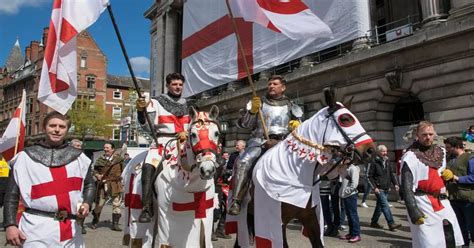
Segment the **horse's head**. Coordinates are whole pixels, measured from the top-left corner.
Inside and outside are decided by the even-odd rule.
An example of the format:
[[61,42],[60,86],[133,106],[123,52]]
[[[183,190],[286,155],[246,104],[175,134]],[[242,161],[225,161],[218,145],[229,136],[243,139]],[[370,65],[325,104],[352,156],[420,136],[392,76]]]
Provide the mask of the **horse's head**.
[[201,179],[206,180],[212,179],[219,164],[216,162],[218,145],[220,133],[219,125],[217,121],[217,117],[219,113],[218,106],[213,105],[210,112],[197,112],[195,108],[191,107],[190,110],[191,123],[189,129],[189,139],[192,151],[195,156],[196,166],[199,170]]
[[360,163],[367,163],[375,155],[375,145],[371,137],[366,132],[356,117],[343,104],[336,102],[335,97],[334,90],[330,88],[326,88],[324,91],[326,102],[329,106],[324,113],[325,115],[325,134],[323,137],[323,144],[339,147],[337,153],[342,157],[349,158],[348,162],[359,164]]

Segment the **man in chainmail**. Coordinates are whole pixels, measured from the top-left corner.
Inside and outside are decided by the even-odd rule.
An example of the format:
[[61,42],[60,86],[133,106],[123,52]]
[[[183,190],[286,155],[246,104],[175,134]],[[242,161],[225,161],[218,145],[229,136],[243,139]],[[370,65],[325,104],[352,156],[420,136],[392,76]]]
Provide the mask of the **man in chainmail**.
[[[57,112],[48,113],[43,122],[43,128],[46,135],[45,139],[34,145],[26,148],[12,159],[10,175],[5,198],[4,215],[4,225],[6,229],[6,235],[7,243],[14,246],[29,247],[84,247],[84,240],[80,230],[76,224],[76,220],[87,216],[95,194],[95,185],[91,172],[90,159],[82,151],[71,146],[65,141],[66,135],[71,125],[69,118]],[[17,223],[17,214],[20,198],[25,209]]]
[[154,148],[150,149],[142,169],[142,212],[139,218],[139,223],[146,223],[150,222],[153,215],[152,198],[153,175],[160,173],[156,170],[161,162],[163,166],[176,165],[178,152],[176,138],[181,142],[186,141],[186,133],[190,121],[187,104],[185,99],[181,97],[185,80],[184,76],[178,73],[171,73],[166,76],[166,81],[167,93],[161,95],[148,101],[142,98],[137,100],[137,107],[138,119],[143,128],[150,131],[145,118],[145,111],[147,111],[157,133],[158,144],[154,144]]
[[438,145],[434,144],[435,132],[434,125],[427,121],[421,121],[416,128],[416,136],[417,140],[408,148],[401,161],[402,166],[401,175],[401,189],[405,201],[410,227],[412,237],[413,247],[454,247],[464,245],[463,237],[456,216],[450,203],[447,194],[444,180],[446,176],[446,153],[445,149]]
[[[255,96],[247,105],[247,110],[238,123],[239,128],[253,129],[250,140],[247,142],[247,146],[236,162],[234,173],[233,201],[231,206],[227,212],[231,215],[239,215],[241,208],[241,201],[247,192],[251,178],[251,169],[259,157],[267,150],[285,138],[293,130],[299,125],[303,114],[303,110],[290,99],[284,95],[286,88],[286,81],[281,75],[274,75],[268,80],[267,95],[261,98]],[[269,136],[269,140],[266,139],[261,121],[257,114],[261,110]]]

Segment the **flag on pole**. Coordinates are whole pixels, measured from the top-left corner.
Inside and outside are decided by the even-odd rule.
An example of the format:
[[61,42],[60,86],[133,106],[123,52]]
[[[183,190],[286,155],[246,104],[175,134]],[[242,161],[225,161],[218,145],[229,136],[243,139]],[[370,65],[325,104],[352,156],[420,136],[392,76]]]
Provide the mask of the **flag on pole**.
[[282,33],[293,40],[297,40],[315,38],[329,38],[333,35],[331,30],[327,24],[322,21],[319,17],[314,14],[302,0],[231,0],[231,7],[235,17],[241,17],[250,22],[254,22],[274,31]]
[[77,34],[84,30],[96,21],[108,5],[109,0],[54,0],[43,63],[39,86],[38,97],[39,101],[59,112],[64,114],[69,110],[77,95],[77,68],[76,45],[76,38]]
[[27,91],[23,90],[21,102],[15,111],[13,116],[4,133],[0,141],[0,152],[6,161],[10,160],[19,152],[23,150],[24,144],[25,133],[26,119],[26,92]]

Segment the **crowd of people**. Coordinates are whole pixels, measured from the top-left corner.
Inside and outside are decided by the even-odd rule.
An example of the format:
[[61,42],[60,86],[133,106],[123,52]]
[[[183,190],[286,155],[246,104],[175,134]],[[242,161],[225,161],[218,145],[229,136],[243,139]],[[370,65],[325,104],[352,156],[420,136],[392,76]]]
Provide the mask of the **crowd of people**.
[[[396,231],[402,225],[394,219],[388,199],[391,190],[399,191],[406,208],[414,247],[448,247],[459,246],[468,247],[474,240],[474,153],[465,150],[465,142],[473,142],[474,125],[459,137],[450,137],[444,140],[444,147],[434,143],[435,131],[433,123],[421,121],[415,131],[416,140],[406,150],[402,158],[399,176],[389,158],[387,146],[380,144],[376,147],[376,154],[368,164],[361,165],[349,164],[345,172],[335,179],[322,177],[319,186],[325,228],[324,235],[339,238],[350,243],[356,243],[362,239],[358,209],[359,192],[363,194],[360,207],[369,208],[366,200],[372,192],[375,196],[376,202],[370,224],[370,228],[385,229],[379,220],[383,213],[389,231]],[[128,154],[120,155],[112,142],[105,142],[103,153],[94,163],[82,153],[82,142],[76,139],[66,142],[66,135],[71,123],[67,116],[52,111],[43,120],[46,139],[22,151],[10,162],[11,168],[5,195],[0,201],[4,208],[4,223],[7,241],[11,245],[27,247],[80,246],[85,242],[82,235],[87,233],[83,219],[91,212],[93,218],[90,228],[97,229],[103,206],[107,199],[112,199],[112,230],[120,232],[121,204],[123,199],[122,170],[131,159]],[[218,207],[214,210],[214,226],[212,230],[212,240],[233,238],[225,231],[226,215],[240,215],[243,199],[248,192],[253,165],[264,152],[285,138],[302,120],[303,112],[293,101],[285,96],[286,82],[282,76],[274,76],[269,79],[266,97],[254,97],[248,104],[246,113],[238,122],[239,127],[253,130],[251,139],[247,142],[243,140],[236,141],[235,150],[231,153],[222,150],[222,143],[218,149],[220,169],[215,175],[215,188],[219,201]],[[160,170],[159,157],[173,136],[183,142],[188,138],[186,132],[189,122],[186,104],[181,95],[184,77],[176,72],[167,76],[168,92],[149,102],[140,99],[137,103],[139,122],[145,126],[145,110],[155,113],[151,117],[158,129],[158,143],[149,152],[142,169],[142,210],[138,222],[149,223],[155,214],[152,205],[152,177]],[[175,123],[165,124],[160,122],[161,116],[175,116]],[[264,112],[268,126],[263,128],[257,115],[259,111]],[[19,222],[17,216],[20,201],[24,206],[24,211]],[[343,227],[347,219],[348,231]],[[229,188],[232,183],[232,194],[229,195]],[[177,141],[170,146],[178,146]],[[158,209],[163,214],[166,210]]]

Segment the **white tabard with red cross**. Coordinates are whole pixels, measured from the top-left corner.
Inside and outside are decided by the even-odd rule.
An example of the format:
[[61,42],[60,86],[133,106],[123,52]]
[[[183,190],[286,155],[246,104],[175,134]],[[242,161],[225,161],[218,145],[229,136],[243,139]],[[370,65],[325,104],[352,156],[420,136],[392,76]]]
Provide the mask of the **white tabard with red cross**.
[[[85,177],[90,166],[90,160],[86,155],[82,154],[75,160],[63,166],[55,167],[48,167],[32,160],[25,152],[20,152],[14,160],[13,175],[15,180],[20,190],[21,196],[25,207],[49,212],[56,212],[59,210],[66,210],[68,213],[76,215],[78,204],[83,201],[82,195],[83,183]],[[79,228],[75,220],[68,219],[61,222],[57,221],[50,217],[45,217],[24,212],[19,223],[19,228],[26,236],[26,240],[22,247],[84,247],[84,241]]]
[[[140,223],[137,221],[142,210],[142,206],[141,199],[142,195],[141,172],[141,166],[146,156],[147,152],[142,152],[133,158],[127,165],[122,173],[124,188],[124,194],[125,209],[122,220],[122,225],[125,236],[130,235],[130,239],[141,239],[143,248],[150,247],[152,246],[154,220],[154,217],[150,223]],[[129,246],[132,247],[132,242],[129,242]]]
[[[463,239],[456,216],[450,204],[449,200],[440,200],[431,195],[415,195],[415,199],[418,207],[426,217],[424,225],[414,225],[409,221],[412,237],[413,247],[445,247],[445,240],[443,228],[443,219],[449,220],[453,227],[456,244],[456,246],[464,245]],[[413,175],[413,191],[420,190],[424,192],[430,192],[438,194],[447,192],[443,180],[440,176],[441,172],[446,168],[446,161],[444,157],[442,167],[438,168],[429,167],[417,158],[414,152],[408,151],[402,158],[402,166],[408,166]]]
[[172,141],[168,143],[174,134],[188,130],[190,120],[189,115],[185,115],[180,117],[173,115],[160,105],[158,101],[152,98],[151,101],[147,108],[148,113],[154,114],[155,118],[152,120],[155,126],[156,130],[155,130],[158,134],[158,144],[156,149],[152,149],[148,154],[145,161],[146,163],[154,165],[156,167],[162,159],[163,151],[170,155],[169,159],[163,161],[163,166],[169,166],[177,164],[178,151],[176,148],[176,142]]

